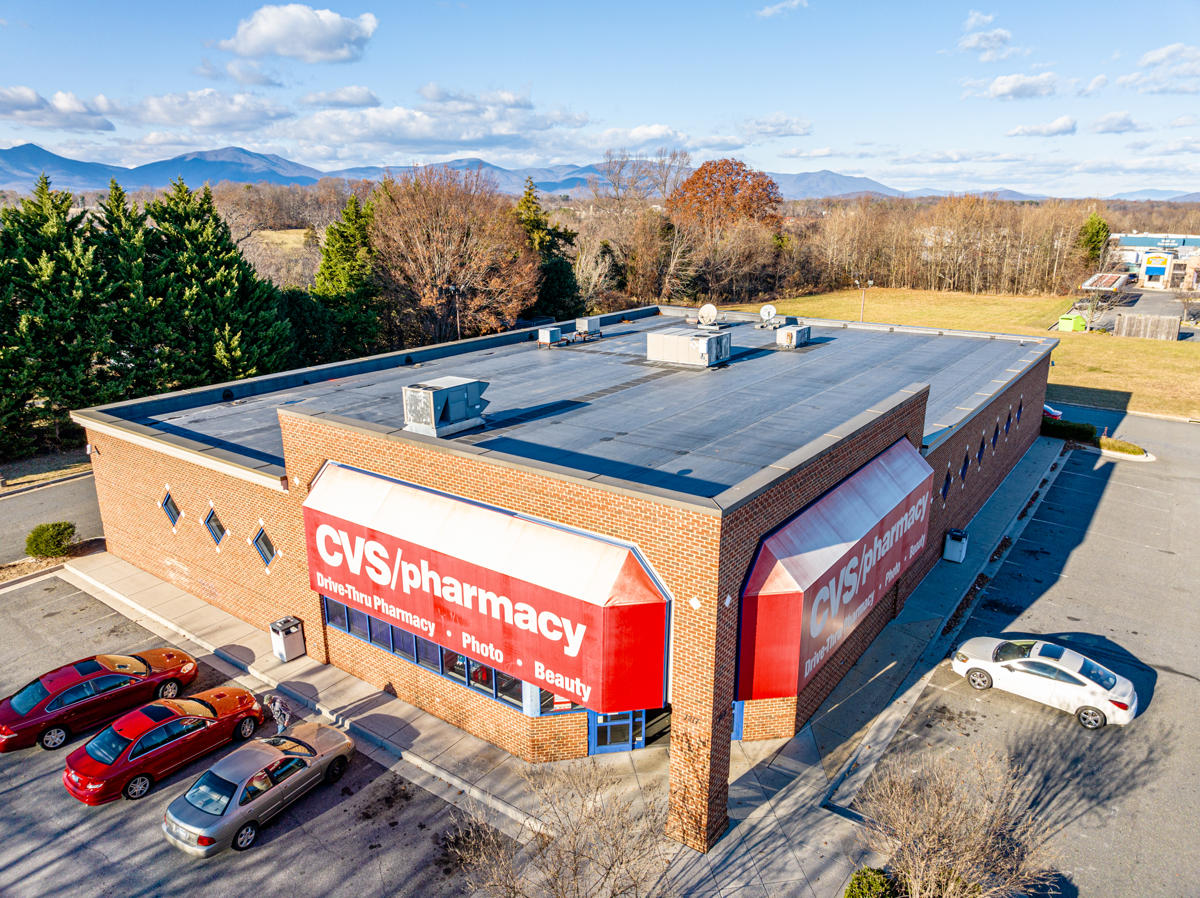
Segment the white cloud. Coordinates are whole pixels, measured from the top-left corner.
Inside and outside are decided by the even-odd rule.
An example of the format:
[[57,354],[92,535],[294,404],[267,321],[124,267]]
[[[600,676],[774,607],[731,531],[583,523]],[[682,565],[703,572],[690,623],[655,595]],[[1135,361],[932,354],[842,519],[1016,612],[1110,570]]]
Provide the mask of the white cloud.
[[519,94],[513,91],[503,90],[492,91],[477,95],[449,90],[434,82],[428,82],[417,91],[425,100],[444,109],[460,112],[479,112],[491,107],[497,107],[511,109],[533,109],[532,100],[526,95]]
[[980,11],[971,9],[962,27],[963,32],[972,31],[981,28],[989,24],[994,20],[995,16],[991,14],[985,14]]
[[249,93],[224,93],[212,87],[189,92],[146,97],[132,111],[132,117],[141,122],[174,127],[187,127],[197,131],[251,131],[268,123],[292,116],[290,111],[279,105]]
[[1149,71],[1137,71],[1121,76],[1116,83],[1122,86],[1132,88],[1142,93],[1157,94],[1168,94],[1172,93],[1189,94],[1200,93],[1200,47],[1176,42],[1147,52],[1139,60],[1139,66]]
[[235,81],[242,85],[278,87],[283,85],[276,78],[262,71],[257,62],[233,60],[226,65],[226,71]]
[[1190,114],[1186,114],[1177,117],[1169,122],[1169,127],[1174,128],[1192,127],[1200,124],[1200,117]]
[[1109,113],[1097,120],[1092,126],[1092,130],[1097,133],[1125,133],[1146,130],[1143,126],[1134,121],[1127,111]]
[[219,80],[225,77],[226,72],[207,58],[202,58],[201,63],[193,68],[192,72],[200,77],[212,80]]
[[312,92],[303,96],[300,100],[303,105],[328,108],[367,108],[381,105],[380,101],[374,93],[364,86],[347,86],[327,91]]
[[1064,115],[1050,122],[1036,125],[1025,125],[1019,126],[1007,132],[1007,136],[1013,137],[1024,136],[1056,136],[1074,134],[1077,128],[1077,122],[1072,116]]
[[1108,84],[1108,80],[1107,76],[1101,74],[1096,76],[1084,87],[1080,88],[1077,92],[1079,96],[1089,96],[1096,93]]
[[1140,59],[1138,65],[1144,67],[1160,65],[1164,63],[1182,60],[1187,61],[1200,61],[1200,48],[1189,46],[1179,42],[1146,52]]
[[808,4],[807,0],[780,0],[782,1],[760,8],[756,14],[760,17],[771,17],[794,10],[798,8],[806,8]]
[[114,131],[114,125],[106,116],[117,111],[114,103],[101,94],[87,102],[70,92],[57,92],[47,99],[26,85],[0,89],[0,119],[8,119],[30,127],[79,131]]
[[1020,51],[1015,47],[1009,46],[1012,37],[1012,33],[1002,27],[988,31],[975,32],[964,35],[958,42],[958,49],[964,52],[979,52],[979,60],[985,62],[997,61],[1008,57]]
[[1170,141],[1163,148],[1161,152],[1168,155],[1189,154],[1200,154],[1200,138],[1186,138],[1186,139]]
[[776,113],[769,116],[748,120],[744,124],[744,129],[749,136],[769,139],[774,138],[808,136],[813,128],[810,121],[788,116],[782,113]]
[[783,151],[779,154],[784,157],[801,159],[806,158],[824,158],[836,155],[831,147],[825,147],[808,150],[793,149]]
[[260,8],[249,18],[241,21],[233,37],[218,44],[220,48],[245,57],[283,56],[309,63],[351,61],[361,57],[367,42],[377,28],[377,18],[368,12],[354,18],[347,18],[328,9],[317,10],[302,4],[293,3],[285,5],[267,5]]
[[1058,77],[1052,71],[1037,75],[1011,74],[996,77],[987,88],[987,96],[997,99],[1024,99],[1054,95]]

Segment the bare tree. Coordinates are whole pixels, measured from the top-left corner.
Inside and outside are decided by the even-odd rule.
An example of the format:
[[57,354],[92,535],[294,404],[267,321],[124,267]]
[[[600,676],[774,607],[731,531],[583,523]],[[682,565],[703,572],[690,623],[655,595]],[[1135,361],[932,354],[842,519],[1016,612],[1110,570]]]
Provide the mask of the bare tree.
[[651,185],[652,195],[656,195],[664,200],[674,194],[676,190],[690,174],[692,170],[690,153],[684,149],[660,147],[646,164],[647,172],[647,179]]
[[999,898],[1026,893],[1050,881],[1052,874],[1043,859],[1048,830],[1029,807],[1022,793],[1023,774],[1010,761],[995,754],[955,758],[945,755],[926,755],[882,762],[857,797],[854,808],[868,820],[863,835],[870,849],[890,858],[890,866],[908,898]]
[[596,199],[611,199],[620,205],[635,201],[645,200],[652,186],[650,178],[650,166],[648,160],[641,154],[631,154],[625,149],[607,149],[605,153],[605,161],[597,166],[602,176],[590,179],[590,186]]
[[482,810],[461,820],[449,847],[462,863],[469,887],[488,898],[664,898],[671,893],[665,875],[672,851],[663,834],[665,812],[660,803],[651,802],[648,808],[621,790],[621,780],[590,759],[528,769],[524,776],[534,797],[534,815],[543,825],[525,827],[519,842],[514,843],[487,826]]

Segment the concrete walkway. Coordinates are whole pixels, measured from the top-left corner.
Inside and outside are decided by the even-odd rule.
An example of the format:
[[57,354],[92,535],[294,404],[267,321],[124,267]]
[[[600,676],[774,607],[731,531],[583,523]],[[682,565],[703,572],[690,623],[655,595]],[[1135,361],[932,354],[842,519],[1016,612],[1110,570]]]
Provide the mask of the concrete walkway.
[[[1055,465],[1062,442],[1040,438],[971,523],[965,563],[940,562],[909,598],[902,614],[885,628],[800,733],[791,739],[733,743],[731,760],[728,831],[707,855],[680,846],[668,874],[684,895],[840,897],[851,874],[868,859],[845,808],[902,721],[930,671],[944,655],[955,632],[941,635],[945,624],[1003,537],[1024,527],[1018,516]],[[525,764],[507,753],[332,666],[319,664],[306,657],[283,664],[271,654],[269,635],[106,552],[72,560],[59,575],[127,615],[173,633],[350,730],[359,739],[399,758],[396,770],[458,805],[484,805],[498,826],[511,833],[537,823],[522,775]],[[642,751],[598,756],[595,761],[619,775],[623,793],[640,802],[665,800],[668,781],[667,748],[651,748]]]

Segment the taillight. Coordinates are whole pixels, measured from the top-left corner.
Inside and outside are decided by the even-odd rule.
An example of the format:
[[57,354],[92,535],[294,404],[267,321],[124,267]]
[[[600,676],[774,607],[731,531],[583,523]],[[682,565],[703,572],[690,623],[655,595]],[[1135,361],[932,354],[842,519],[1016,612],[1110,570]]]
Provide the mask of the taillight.
[[14,731],[7,727],[6,725],[0,724],[0,735],[5,736],[10,736],[15,735]]
[[1110,699],[1110,703],[1118,708],[1122,710],[1128,710],[1129,707],[1128,703]]
[[197,837],[197,844],[200,846],[210,846],[215,844],[215,839],[208,836],[201,835]]

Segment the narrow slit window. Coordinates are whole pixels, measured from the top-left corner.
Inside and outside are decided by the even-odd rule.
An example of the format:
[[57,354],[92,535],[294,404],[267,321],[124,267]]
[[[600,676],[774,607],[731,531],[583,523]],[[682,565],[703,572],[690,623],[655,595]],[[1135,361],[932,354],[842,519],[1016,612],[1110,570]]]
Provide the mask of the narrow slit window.
[[998,441],[1000,433],[999,423],[997,422],[995,426],[993,434],[991,439],[991,443],[993,450],[996,448]]
[[253,540],[253,545],[259,553],[263,560],[264,564],[270,564],[276,554],[276,550],[264,529],[260,529]]
[[952,482],[952,477],[949,471],[947,470],[941,490],[941,494],[943,501],[947,498]]
[[219,545],[226,533],[226,528],[225,528],[214,510],[210,510],[204,522],[207,529],[215,543]]
[[966,476],[969,468],[970,458],[969,453],[965,453],[960,472],[960,479],[965,482]]
[[976,458],[978,464],[982,465],[986,449],[986,440],[981,438]]
[[1016,421],[1019,425],[1022,415],[1023,409],[1023,401],[1021,401],[1018,407],[1016,417]]
[[1009,411],[1005,424],[1004,431],[1007,436],[1011,427],[1012,419],[1012,415]]
[[175,526],[181,514],[179,509],[169,492],[165,496],[161,503],[161,507],[167,516],[172,526]]

